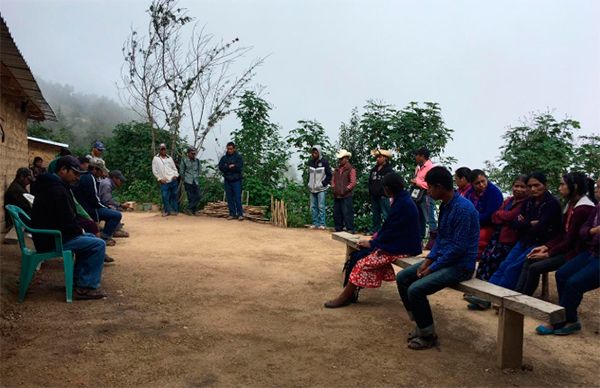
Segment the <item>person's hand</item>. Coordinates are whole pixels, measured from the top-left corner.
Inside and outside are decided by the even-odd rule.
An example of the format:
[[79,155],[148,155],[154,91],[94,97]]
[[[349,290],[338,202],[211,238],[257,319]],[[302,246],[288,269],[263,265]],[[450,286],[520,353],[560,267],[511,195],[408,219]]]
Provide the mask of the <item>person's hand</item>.
[[528,259],[533,260],[539,260],[544,259],[549,257],[548,251],[547,250],[545,251],[540,251],[535,253],[531,252],[527,257]]
[[534,220],[530,222],[530,225],[533,226],[537,225],[539,222],[538,220]]
[[592,235],[600,234],[600,225],[595,227],[594,227],[589,230],[589,234]]
[[165,184],[168,183],[168,180],[166,179],[161,179],[160,182],[161,184]]
[[175,176],[170,180],[173,181],[177,180],[177,178],[179,177]]
[[410,183],[414,185],[416,184],[416,178],[415,180],[414,178],[410,180]]
[[524,219],[523,215],[519,214],[517,218],[517,220],[519,223],[523,223],[525,221],[525,217]]
[[229,168],[231,169],[235,167],[235,164],[229,164],[228,167]]
[[538,255],[540,254],[547,253],[548,249],[548,247],[544,245],[536,247],[527,255],[527,258],[533,258],[534,255]]
[[433,261],[429,259],[426,258],[421,264],[418,269],[417,271],[417,275],[420,279],[421,278],[429,274],[430,272],[429,266],[430,266]]
[[358,246],[365,248],[370,248],[370,242],[371,240],[367,238],[360,238],[358,242]]

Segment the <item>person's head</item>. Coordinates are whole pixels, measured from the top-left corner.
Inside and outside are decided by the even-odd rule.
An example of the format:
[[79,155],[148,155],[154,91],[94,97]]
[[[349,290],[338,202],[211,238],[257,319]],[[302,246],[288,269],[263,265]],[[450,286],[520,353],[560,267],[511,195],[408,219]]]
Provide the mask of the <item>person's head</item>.
[[527,185],[529,189],[530,195],[531,197],[539,199],[544,195],[547,189],[547,179],[544,173],[540,172],[533,172],[528,175],[527,181]]
[[376,164],[379,166],[383,165],[389,162],[389,158],[390,159],[392,155],[390,151],[386,150],[377,149],[372,151],[371,152],[373,156],[375,156],[376,160]]
[[422,148],[417,149],[414,154],[415,156],[415,161],[418,165],[422,165],[428,160],[429,160],[430,155],[430,151],[425,147],[420,147]]
[[119,170],[113,170],[109,172],[109,177],[117,187],[120,187],[126,180],[121,171]]
[[445,168],[441,166],[435,166],[428,171],[425,177],[425,180],[428,186],[427,193],[430,197],[436,200],[442,199],[453,192],[453,183],[452,174]]
[[527,180],[528,176],[524,175],[518,175],[513,182],[512,187],[512,194],[515,199],[521,199],[526,198],[529,194],[529,190],[527,184]]
[[61,147],[59,151],[59,157],[68,156],[68,155],[72,155],[71,151],[67,148],[65,147]]
[[24,187],[34,182],[36,180],[35,179],[32,172],[29,168],[25,167],[24,167],[17,169],[15,179],[20,185]]
[[352,155],[351,153],[344,149],[341,149],[336,155],[337,160],[338,158],[338,163],[340,167],[342,167],[346,165]]
[[56,173],[64,183],[72,185],[76,183],[79,180],[80,174],[84,173],[85,171],[81,169],[78,159],[71,155],[67,155],[59,158],[56,164]]
[[454,177],[454,181],[458,188],[462,190],[470,184],[471,170],[470,168],[466,167],[459,167],[455,172]]
[[164,157],[165,156],[167,155],[167,147],[165,143],[161,143],[159,146],[159,155]]
[[79,156],[78,159],[82,170],[83,170],[87,171],[89,168],[89,161],[88,157],[84,156]]
[[577,200],[583,196],[591,194],[591,190],[588,186],[588,178],[584,173],[580,172],[571,172],[563,175],[560,182],[559,187],[559,192],[562,198],[569,200]]
[[316,146],[313,146],[311,149],[311,156],[314,161],[315,159],[315,161],[320,159],[320,147]]
[[89,164],[89,169],[92,174],[97,178],[100,178],[108,176],[109,172],[105,165],[104,161],[100,159],[95,159],[97,160],[90,161]]
[[43,159],[41,157],[37,156],[33,159],[33,166],[38,167],[42,167],[43,161]]
[[236,146],[234,142],[228,142],[226,146],[226,151],[228,155],[233,155],[236,151]]
[[384,192],[387,197],[393,198],[397,196],[400,192],[404,190],[405,186],[404,180],[398,173],[394,172],[390,172],[385,175],[382,180],[382,184],[384,189]]
[[105,149],[106,149],[104,144],[99,140],[96,140],[92,145],[92,155],[96,157],[101,157],[101,156]]
[[488,179],[484,171],[479,169],[474,169],[471,173],[470,180],[471,186],[472,184],[473,189],[476,193],[480,194],[484,192],[488,185]]
[[188,158],[193,160],[194,159],[196,158],[197,152],[196,148],[192,147],[188,147],[187,150],[187,154]]

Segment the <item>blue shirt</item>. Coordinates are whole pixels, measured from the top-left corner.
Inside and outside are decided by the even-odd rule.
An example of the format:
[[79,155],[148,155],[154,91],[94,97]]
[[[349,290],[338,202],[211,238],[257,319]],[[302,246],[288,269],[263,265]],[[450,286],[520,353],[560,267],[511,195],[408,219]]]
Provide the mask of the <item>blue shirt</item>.
[[434,244],[427,258],[434,261],[429,267],[432,272],[445,267],[454,266],[459,266],[468,271],[474,270],[477,256],[480,229],[479,222],[479,214],[472,203],[455,192],[453,197],[447,204],[441,203],[440,210],[438,228],[438,234]]

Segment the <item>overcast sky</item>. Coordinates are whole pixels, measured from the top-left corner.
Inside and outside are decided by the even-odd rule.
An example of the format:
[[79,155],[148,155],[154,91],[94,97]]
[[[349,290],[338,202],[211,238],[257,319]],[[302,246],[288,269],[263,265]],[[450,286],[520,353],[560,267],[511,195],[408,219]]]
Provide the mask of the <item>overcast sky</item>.
[[[446,125],[456,131],[445,153],[457,157],[459,166],[481,167],[484,160],[497,158],[506,126],[518,124],[529,112],[551,109],[559,119],[567,115],[582,122],[581,134],[599,133],[600,126],[600,1],[478,1],[367,1],[199,0],[179,2],[211,33],[226,40],[238,37],[244,45],[253,46],[253,55],[270,57],[259,70],[255,82],[266,86],[265,98],[275,106],[271,119],[283,126],[284,135],[301,119],[317,119],[325,126],[332,140],[336,140],[340,123],[347,120],[353,107],[362,107],[368,99],[378,99],[402,108],[411,101],[432,101],[440,103]],[[18,46],[35,75],[51,81],[73,85],[78,92],[101,94],[118,100],[115,84],[119,79],[122,61],[121,46],[132,28],[146,27],[149,1],[135,0],[1,0],[0,9]],[[224,122],[221,130],[225,136],[238,123],[231,119]]]

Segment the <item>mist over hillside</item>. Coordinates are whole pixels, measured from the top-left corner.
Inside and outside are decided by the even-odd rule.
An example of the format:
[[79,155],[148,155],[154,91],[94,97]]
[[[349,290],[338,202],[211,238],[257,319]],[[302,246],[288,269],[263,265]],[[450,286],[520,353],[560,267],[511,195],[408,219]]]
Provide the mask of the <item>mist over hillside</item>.
[[130,121],[136,119],[136,114],[130,109],[107,97],[76,91],[74,86],[66,84],[61,84],[49,81],[36,77],[39,86],[44,96],[56,114],[57,122],[45,121],[39,124],[31,122],[29,126],[29,135],[38,136],[52,140],[64,142],[75,148],[88,147],[93,140],[106,138],[112,136],[112,131],[116,124]]

